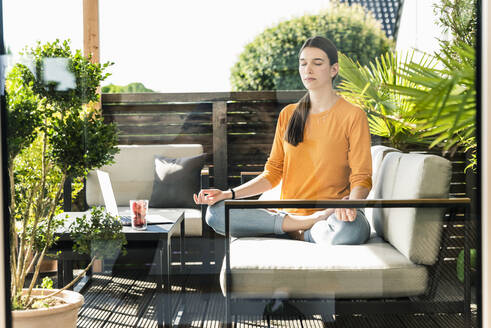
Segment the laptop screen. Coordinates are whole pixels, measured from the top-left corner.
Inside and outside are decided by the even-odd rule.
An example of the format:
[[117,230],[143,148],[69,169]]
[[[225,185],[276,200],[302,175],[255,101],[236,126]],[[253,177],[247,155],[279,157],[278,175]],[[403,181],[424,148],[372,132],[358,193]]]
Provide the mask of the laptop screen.
[[118,210],[117,205],[113,191],[109,175],[106,171],[97,170],[97,175],[104,202],[105,203],[106,211],[110,214],[114,216],[118,216]]
[[[110,214],[120,218],[117,205],[116,200],[114,195],[110,178],[109,173],[100,170],[96,170],[97,175],[106,210]],[[163,224],[175,222],[161,215],[151,215],[147,214],[146,218],[147,220],[147,224]],[[127,216],[128,220],[131,216]],[[128,225],[129,221],[125,224]],[[123,215],[123,220],[125,217]],[[125,223],[123,221],[123,226]]]

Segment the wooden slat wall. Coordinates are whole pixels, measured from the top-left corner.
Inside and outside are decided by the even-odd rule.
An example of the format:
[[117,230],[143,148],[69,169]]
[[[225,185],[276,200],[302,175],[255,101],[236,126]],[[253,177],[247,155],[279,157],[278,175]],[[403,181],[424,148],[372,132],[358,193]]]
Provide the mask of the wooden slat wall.
[[240,184],[240,171],[262,171],[265,163],[269,155],[274,136],[278,114],[287,103],[283,102],[238,102],[229,104],[228,119],[228,124],[229,182],[231,186],[236,186]]
[[117,123],[120,131],[120,144],[139,144],[198,143],[203,145],[205,152],[209,154],[206,162],[212,169],[211,183],[217,175],[216,185],[221,188],[236,185],[239,180],[240,171],[246,169],[261,170],[269,152],[274,133],[276,118],[282,107],[299,99],[304,92],[267,91],[262,92],[182,93],[167,94],[153,93],[125,94],[102,94],[103,115],[106,121]]
[[198,143],[203,144],[206,152],[212,152],[212,140],[211,138],[213,131],[211,123],[212,109],[212,105],[204,103],[200,104],[142,104],[138,105],[132,104],[107,104],[103,102],[103,114],[106,121],[117,123],[120,133],[120,140],[121,144],[137,144]]
[[[223,172],[227,178],[221,177],[222,187],[239,185],[241,171],[261,171],[269,155],[274,135],[278,114],[285,105],[296,101],[303,95],[303,91],[265,91],[262,92],[182,93],[169,94],[151,93],[129,94],[102,94],[103,114],[107,122],[116,122],[121,132],[120,137],[120,144],[198,143],[203,145],[206,153],[210,154],[206,163],[213,167],[220,160],[226,161],[227,165],[218,168],[217,176]],[[465,155],[461,152],[450,158],[453,166],[451,197],[461,197],[466,195]],[[419,146],[408,151],[440,153],[436,150],[428,151]],[[373,135],[373,144],[386,144],[378,137]],[[213,120],[215,112],[216,118],[215,125]]]

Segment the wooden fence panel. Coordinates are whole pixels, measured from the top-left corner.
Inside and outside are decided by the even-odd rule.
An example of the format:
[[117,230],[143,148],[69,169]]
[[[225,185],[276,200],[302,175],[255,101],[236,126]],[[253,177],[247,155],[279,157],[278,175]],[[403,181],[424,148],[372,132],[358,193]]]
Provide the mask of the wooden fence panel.
[[[219,169],[222,174],[227,174],[227,180],[220,182],[224,187],[238,185],[240,181],[240,172],[246,170],[261,171],[269,155],[274,136],[277,118],[281,110],[286,104],[294,102],[302,96],[303,92],[234,92],[228,93],[164,94],[103,94],[103,114],[107,122],[116,122],[120,131],[120,144],[201,143],[210,155],[206,163],[213,168],[218,163],[227,162],[226,166]],[[466,195],[466,175],[464,171],[466,162],[464,153],[458,153],[451,157],[453,173],[450,193],[452,197],[461,197]],[[441,154],[436,150],[427,150],[418,145],[408,151]],[[222,116],[213,124],[213,107],[221,108]],[[388,141],[377,136],[372,136],[372,143],[388,145]],[[220,122],[227,122],[223,128]],[[222,107],[216,107],[219,102]]]
[[[138,98],[140,104],[128,103],[120,103],[112,101],[104,101],[104,100],[115,96],[107,94],[103,96],[103,115],[106,122],[112,122],[116,123],[120,132],[119,140],[120,144],[180,144],[195,143],[202,144],[206,153],[213,154],[213,127],[211,122],[212,118],[212,103],[145,103],[143,98]],[[207,157],[207,164],[212,165],[212,155]]]

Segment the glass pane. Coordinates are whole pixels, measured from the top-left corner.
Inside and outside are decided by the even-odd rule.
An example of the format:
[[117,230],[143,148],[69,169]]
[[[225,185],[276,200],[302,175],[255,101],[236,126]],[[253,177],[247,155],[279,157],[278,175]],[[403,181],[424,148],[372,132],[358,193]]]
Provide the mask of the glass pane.
[[[168,323],[208,327],[217,323],[270,326],[308,325],[458,327],[477,324],[478,249],[480,240],[476,196],[476,123],[475,52],[477,17],[474,1],[329,1],[325,0],[268,2],[184,1],[179,2],[55,1],[48,3],[4,0],[5,36],[8,52],[3,75],[6,92],[10,198],[12,307],[15,320],[30,307],[52,307],[56,303],[43,297],[64,286],[85,298],[73,318],[78,326],[153,326]],[[22,28],[26,21],[39,28]],[[249,199],[244,204],[228,199]]]

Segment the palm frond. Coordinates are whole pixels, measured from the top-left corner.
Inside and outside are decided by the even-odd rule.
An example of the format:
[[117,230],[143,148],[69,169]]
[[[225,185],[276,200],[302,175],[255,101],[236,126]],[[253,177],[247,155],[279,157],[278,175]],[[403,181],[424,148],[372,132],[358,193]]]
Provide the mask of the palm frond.
[[[414,57],[414,52],[409,52],[404,56],[399,56],[392,52],[387,52],[366,66],[362,66],[341,53],[339,58],[342,81],[339,85],[339,93],[349,101],[357,105],[371,115],[370,126],[372,133],[386,138],[397,143],[414,142],[421,139],[418,130],[414,128],[416,121],[414,117],[415,107],[409,96],[398,92],[396,88],[405,88],[416,91],[420,94],[425,94],[427,88],[422,87],[406,78],[402,70]],[[419,63],[434,67],[435,59],[425,55],[420,58]]]

